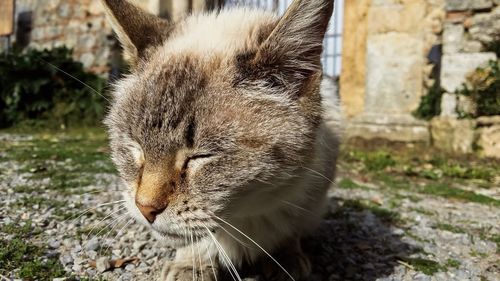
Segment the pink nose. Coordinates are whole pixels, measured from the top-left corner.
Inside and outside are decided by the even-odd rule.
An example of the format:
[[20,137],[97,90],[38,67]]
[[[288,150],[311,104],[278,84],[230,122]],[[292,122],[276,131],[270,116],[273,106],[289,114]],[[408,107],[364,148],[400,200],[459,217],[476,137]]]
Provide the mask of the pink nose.
[[139,204],[141,203],[136,202],[136,205],[144,217],[151,223],[153,223],[158,215],[162,213],[165,209],[165,207],[161,208],[158,208],[154,206],[146,206]]

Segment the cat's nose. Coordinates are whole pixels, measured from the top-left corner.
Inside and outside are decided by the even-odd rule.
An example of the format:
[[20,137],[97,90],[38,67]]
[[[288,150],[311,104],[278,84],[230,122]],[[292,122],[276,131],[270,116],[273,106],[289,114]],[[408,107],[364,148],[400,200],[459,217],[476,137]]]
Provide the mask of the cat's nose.
[[164,211],[165,209],[165,207],[160,208],[153,206],[141,205],[140,203],[136,202],[136,205],[144,217],[151,223],[153,223],[158,215]]

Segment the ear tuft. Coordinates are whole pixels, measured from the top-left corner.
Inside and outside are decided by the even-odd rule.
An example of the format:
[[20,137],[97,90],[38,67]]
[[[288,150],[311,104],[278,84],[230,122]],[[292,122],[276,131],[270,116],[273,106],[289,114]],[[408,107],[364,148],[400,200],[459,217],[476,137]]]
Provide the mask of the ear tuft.
[[[250,72],[260,73],[261,77],[266,76],[270,86],[278,84],[283,84],[289,86],[303,85],[308,79],[321,73],[322,69],[321,60],[321,56],[323,49],[323,40],[329,24],[329,21],[333,12],[334,4],[334,0],[295,0],[291,5],[272,31],[259,47],[253,58],[246,61],[247,73]],[[239,63],[241,66],[241,58],[238,58]]]
[[132,65],[136,64],[138,60],[146,56],[148,48],[163,44],[172,28],[172,27],[167,21],[153,15],[149,14],[125,0],[101,0],[106,10],[108,18],[124,50],[124,56]]

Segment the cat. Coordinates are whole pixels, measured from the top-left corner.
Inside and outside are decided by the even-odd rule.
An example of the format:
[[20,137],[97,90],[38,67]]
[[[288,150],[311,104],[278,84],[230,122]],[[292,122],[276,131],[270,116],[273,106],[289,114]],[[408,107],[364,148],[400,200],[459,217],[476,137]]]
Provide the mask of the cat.
[[152,231],[178,249],[174,260],[165,264],[160,279],[169,281],[198,280],[217,280],[222,271],[238,280],[241,266],[250,264],[259,269],[267,280],[307,280],[312,266],[300,248],[300,238],[312,231],[319,223],[326,207],[326,193],[333,180],[339,143],[338,108],[333,108],[333,126],[324,126],[321,96],[323,39],[333,10],[333,0],[294,0],[282,18],[270,12],[246,8],[225,9],[215,12],[188,16],[176,23],[148,14],[125,0],[102,0],[112,26],[124,50],[124,54],[131,66],[131,72],[114,85],[112,102],[105,123],[108,129],[112,158],[129,191],[124,194],[130,214],[138,221],[150,227]]

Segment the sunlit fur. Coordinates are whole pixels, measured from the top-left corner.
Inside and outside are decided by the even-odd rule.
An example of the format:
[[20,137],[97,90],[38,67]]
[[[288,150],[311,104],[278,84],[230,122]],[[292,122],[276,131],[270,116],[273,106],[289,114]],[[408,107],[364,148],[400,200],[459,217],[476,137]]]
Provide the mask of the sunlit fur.
[[[193,267],[194,257],[216,273],[220,266],[238,268],[243,262],[254,263],[265,254],[262,249],[272,254],[290,245],[315,228],[326,206],[326,192],[333,179],[338,146],[338,113],[330,114],[329,127],[323,122],[320,90],[322,77],[321,55],[323,38],[333,7],[333,1],[324,0],[296,1],[282,19],[269,12],[241,8],[191,16],[177,23],[161,22],[153,26],[169,26],[161,35],[155,28],[142,30],[148,36],[135,34],[138,26],[151,19],[124,1],[116,0],[103,1],[132,65],[131,73],[116,83],[110,111],[106,119],[114,161],[129,190],[124,194],[130,214],[138,221],[145,224],[166,241],[180,248],[175,261],[166,265],[163,279],[183,280],[178,268]],[[151,225],[142,215],[135,204],[165,204],[169,204]],[[338,112],[336,101],[330,101],[329,111]]]

